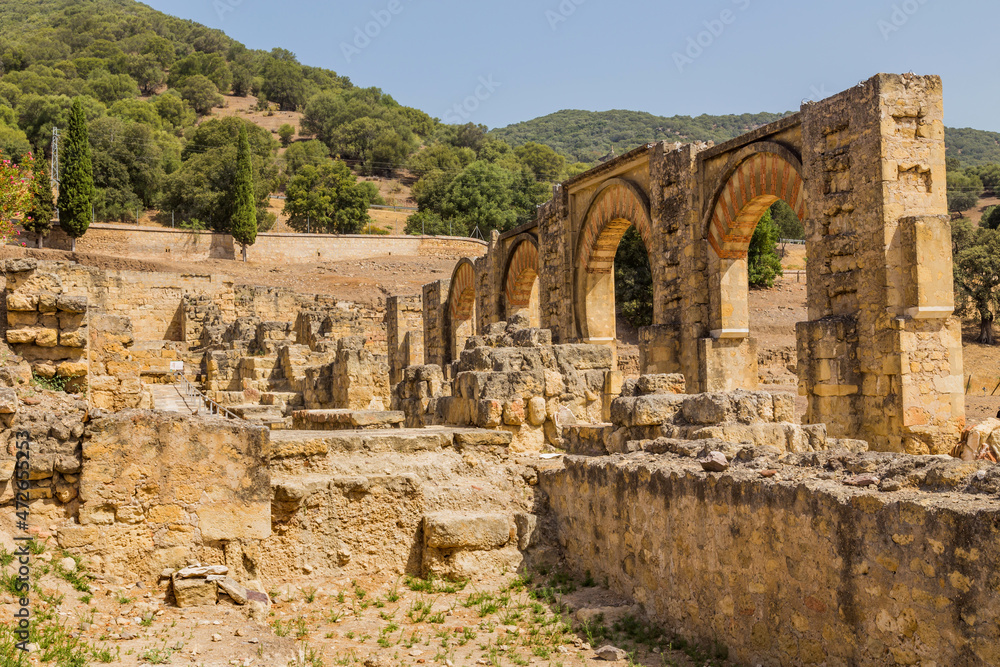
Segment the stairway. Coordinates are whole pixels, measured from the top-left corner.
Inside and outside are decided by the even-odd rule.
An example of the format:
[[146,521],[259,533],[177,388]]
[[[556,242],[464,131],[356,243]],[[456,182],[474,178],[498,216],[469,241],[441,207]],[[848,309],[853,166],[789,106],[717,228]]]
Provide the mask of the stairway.
[[175,412],[185,414],[207,414],[207,409],[199,398],[195,396],[186,396],[183,391],[183,385],[177,384],[153,384],[148,386],[152,392],[154,409],[169,412]]

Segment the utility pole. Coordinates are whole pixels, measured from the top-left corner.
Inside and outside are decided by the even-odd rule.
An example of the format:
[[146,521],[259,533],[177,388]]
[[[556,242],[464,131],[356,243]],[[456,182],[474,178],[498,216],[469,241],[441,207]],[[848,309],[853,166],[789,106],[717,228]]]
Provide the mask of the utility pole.
[[59,174],[59,130],[57,127],[53,127],[51,150],[51,157],[50,174],[52,182],[58,184],[60,179]]

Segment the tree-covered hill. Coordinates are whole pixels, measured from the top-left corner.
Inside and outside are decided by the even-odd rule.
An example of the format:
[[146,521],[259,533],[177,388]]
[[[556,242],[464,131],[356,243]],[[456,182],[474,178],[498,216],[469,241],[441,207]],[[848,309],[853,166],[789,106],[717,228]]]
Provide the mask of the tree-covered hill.
[[956,159],[964,166],[979,166],[994,163],[1000,163],[1000,133],[966,128],[946,128],[947,157]]
[[644,112],[617,110],[598,112],[575,110],[564,110],[528,121],[493,130],[491,134],[515,146],[535,142],[548,145],[573,162],[593,162],[614,151],[621,154],[644,143],[659,141],[678,141],[684,143],[695,141],[710,141],[721,142],[781,118],[788,114],[766,113],[714,116],[707,115],[663,117]]
[[[592,163],[614,151],[620,154],[644,143],[659,141],[713,141],[719,143],[776,120],[788,114],[765,113],[715,116],[711,115],[662,117],[643,112],[616,110],[600,112],[577,110],[564,110],[552,114],[493,130],[491,135],[505,140],[513,146],[534,142],[547,145],[571,161]],[[964,128],[946,128],[946,139],[949,157],[958,159],[962,166],[975,166],[1000,162],[1000,133]]]

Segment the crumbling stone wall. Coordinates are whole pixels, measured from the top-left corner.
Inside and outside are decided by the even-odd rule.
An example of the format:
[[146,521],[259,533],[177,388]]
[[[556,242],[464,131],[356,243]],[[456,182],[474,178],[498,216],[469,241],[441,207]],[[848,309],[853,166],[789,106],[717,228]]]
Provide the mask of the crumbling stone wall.
[[88,374],[88,302],[86,294],[71,293],[57,273],[41,270],[35,260],[7,260],[5,264],[6,284],[6,339],[16,354],[30,363],[34,375],[49,379],[58,377],[63,380],[69,390],[85,388]]
[[384,409],[390,405],[389,367],[385,358],[374,355],[366,347],[366,340],[361,337],[348,337],[338,340],[336,358],[331,368],[332,376],[330,383],[332,390],[332,403],[336,408],[349,409]]
[[16,446],[17,432],[27,432],[31,443],[28,496],[32,504],[31,513],[32,522],[41,525],[48,525],[75,515],[78,505],[78,483],[82,465],[81,444],[88,412],[87,403],[70,395],[55,393],[50,394],[43,403],[34,389],[21,388],[21,399],[17,398],[15,389],[0,389],[0,415],[4,427],[0,436],[0,505],[13,505],[15,491],[13,477],[17,451]]
[[992,464],[888,454],[813,453],[780,455],[766,448],[744,447],[733,455],[730,469],[722,474],[706,473],[692,457],[667,450],[603,457],[567,457],[565,469],[540,474],[540,486],[548,495],[568,563],[637,601],[652,618],[684,636],[727,645],[730,658],[745,664],[853,664],[857,665],[1000,664],[1000,597],[996,593],[1000,554],[1000,468]]
[[148,409],[152,407],[152,395],[143,385],[141,378],[142,364],[133,357],[131,349],[134,342],[131,320],[123,316],[92,313],[90,317],[89,375],[88,380],[89,400],[92,407],[115,411],[130,409]]
[[513,448],[523,450],[539,450],[545,443],[560,444],[562,426],[580,421],[592,423],[604,421],[612,400],[621,391],[622,375],[615,370],[611,348],[606,346],[577,344],[553,345],[550,331],[526,326],[527,320],[523,316],[488,326],[483,335],[472,337],[451,370],[452,380],[449,387],[438,386],[441,368],[433,365],[407,369],[403,382],[395,387],[395,404],[407,412],[407,425],[444,424],[505,430],[514,434]]
[[269,443],[267,429],[220,418],[199,418],[147,411],[125,411],[96,420],[88,427],[82,449],[83,463],[79,481],[80,506],[77,523],[62,525],[57,536],[60,546],[86,558],[96,571],[131,579],[156,578],[163,568],[185,566],[189,557],[210,564],[234,560],[242,572],[242,553],[253,553],[257,543],[270,535],[270,508]]

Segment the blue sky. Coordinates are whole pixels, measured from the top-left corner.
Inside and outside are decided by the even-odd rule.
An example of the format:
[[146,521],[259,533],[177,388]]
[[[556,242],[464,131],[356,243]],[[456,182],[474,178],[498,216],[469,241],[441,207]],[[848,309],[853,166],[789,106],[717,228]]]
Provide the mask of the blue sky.
[[565,109],[632,109],[666,116],[797,110],[804,99],[818,99],[848,88],[880,71],[941,75],[944,81],[946,125],[1000,131],[1000,60],[996,46],[1000,6],[995,0],[843,0],[836,2],[778,2],[774,0],[713,0],[702,2],[616,0],[325,0],[146,0],[156,9],[218,28],[252,48],[283,47],[295,52],[302,63],[334,69],[360,86],[378,86],[400,102],[449,121],[469,121],[499,127]]

